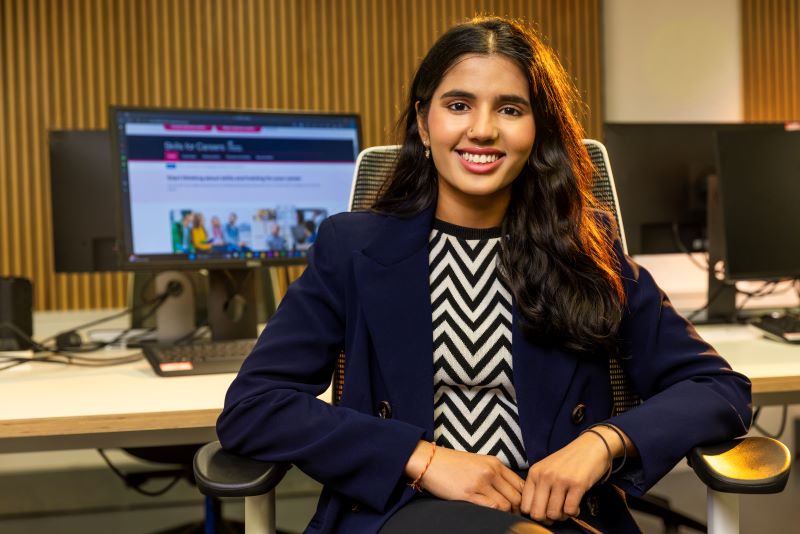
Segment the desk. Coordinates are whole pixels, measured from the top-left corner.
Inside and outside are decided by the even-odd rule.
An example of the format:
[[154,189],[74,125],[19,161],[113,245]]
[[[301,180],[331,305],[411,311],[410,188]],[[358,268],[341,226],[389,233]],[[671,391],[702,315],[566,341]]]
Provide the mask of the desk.
[[[151,446],[208,442],[216,439],[215,422],[223,407],[225,393],[235,373],[162,378],[156,375],[144,359],[136,362],[116,366],[95,368],[39,363],[27,363],[0,373],[0,453],[71,449]],[[40,339],[89,321],[109,315],[118,310],[73,312],[41,312],[34,315],[35,338]],[[92,353],[96,355],[122,356],[136,351],[116,349]],[[127,319],[123,318],[102,326],[124,328]],[[319,398],[331,401],[330,389]]]
[[[0,373],[0,453],[86,448],[164,445],[203,442],[215,439],[214,423],[223,405],[225,393],[235,374],[227,374],[164,378],[157,377],[143,358],[136,362],[117,366],[93,368],[41,363],[27,363]],[[37,312],[34,316],[34,332],[37,340],[93,320],[110,315],[120,310],[88,310],[64,312]],[[116,349],[97,352],[95,357],[125,355],[136,351]],[[123,317],[97,328],[125,328],[128,318]]]
[[[0,373],[0,453],[83,448],[163,445],[185,443],[198,443],[215,439],[214,424],[223,405],[225,391],[235,375],[227,374],[163,378],[156,376],[144,360],[119,366],[103,368],[81,368],[49,364],[27,364]],[[715,325],[699,327],[700,334],[714,345],[735,369],[752,378],[755,405],[800,403],[800,347],[764,339],[747,327],[739,325]],[[41,337],[72,324],[90,320],[105,313],[96,312],[37,314],[37,335]],[[320,398],[331,399],[329,391]],[[39,328],[40,318],[47,324]]]
[[[206,442],[215,440],[214,425],[223,405],[225,391],[235,375],[225,374],[163,378],[156,376],[145,360],[119,366],[100,368],[77,367],[46,364],[26,364],[0,374],[0,452],[15,452],[82,448],[143,446]],[[113,351],[114,355],[121,355],[121,351]]]
[[697,328],[700,335],[715,347],[722,356],[731,364],[732,368],[748,376],[753,384],[753,405],[763,406],[781,404],[800,404],[800,346],[769,340],[752,328],[744,325],[704,325]]

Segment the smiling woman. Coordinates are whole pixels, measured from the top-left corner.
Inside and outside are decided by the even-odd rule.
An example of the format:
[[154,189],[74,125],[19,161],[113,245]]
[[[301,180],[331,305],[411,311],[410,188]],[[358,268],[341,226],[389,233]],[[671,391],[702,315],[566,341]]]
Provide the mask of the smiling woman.
[[[386,534],[503,534],[515,532],[639,532],[619,490],[642,495],[698,443],[721,441],[746,432],[750,416],[750,381],[733,371],[673,308],[647,272],[624,255],[609,215],[596,208],[590,192],[592,169],[573,110],[576,92],[553,52],[522,24],[489,16],[456,26],[442,36],[423,59],[411,85],[401,122],[403,142],[393,173],[370,211],[340,214],[321,223],[305,273],[290,289],[230,388],[216,431],[224,448],[266,461],[291,462],[325,485],[308,532]],[[618,358],[644,404],[621,414],[614,414],[608,368],[611,357]],[[315,399],[327,386],[341,350],[346,354],[343,393],[336,407]]]
[[[603,229],[591,192],[592,165],[582,143],[583,132],[572,110],[578,104],[577,92],[554,53],[533,33],[519,23],[489,17],[453,28],[437,41],[422,62],[412,83],[405,114],[401,119],[405,139],[395,171],[373,208],[378,212],[408,216],[434,204],[438,219],[471,228],[500,227],[514,245],[499,250],[500,274],[514,296],[521,312],[521,327],[531,335],[557,339],[571,349],[585,353],[613,349],[614,336],[622,314],[624,295],[611,239],[613,234]],[[482,156],[498,156],[493,164],[479,162]],[[431,160],[423,156],[430,146]]]
[[464,55],[452,66],[433,95],[429,106],[420,114],[420,103],[416,103],[418,126],[423,144],[430,148],[439,179],[437,206],[437,217],[441,220],[466,227],[483,228],[500,226],[510,200],[512,183],[526,165],[532,150],[535,133],[533,113],[529,100],[530,89],[526,76],[514,62],[502,55],[473,55]]

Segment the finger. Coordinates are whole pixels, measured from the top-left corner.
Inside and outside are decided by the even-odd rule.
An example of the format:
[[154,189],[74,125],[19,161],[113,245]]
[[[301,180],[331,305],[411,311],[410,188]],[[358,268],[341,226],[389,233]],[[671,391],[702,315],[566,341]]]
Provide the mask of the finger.
[[540,477],[537,482],[534,493],[531,516],[534,520],[545,523],[547,520],[546,511],[549,499],[551,489],[549,484]]
[[560,521],[567,519],[567,517],[564,513],[564,504],[567,493],[566,486],[556,485],[552,486],[546,509],[546,517],[551,520]]
[[492,507],[505,512],[511,512],[512,508],[511,502],[502,494],[493,487],[488,486],[481,489],[482,494],[497,505]]
[[535,484],[533,480],[533,476],[529,475],[525,480],[521,498],[520,509],[521,513],[524,515],[530,516],[532,511],[532,506],[535,488]]
[[564,513],[572,517],[576,517],[580,514],[580,510],[579,506],[585,492],[581,489],[574,487],[568,490],[565,500],[564,507]]
[[525,480],[522,478],[515,472],[503,464],[500,473],[501,475],[512,487],[517,488],[519,493],[522,492]]
[[482,494],[474,494],[467,500],[470,502],[477,505],[493,509],[498,509],[497,503],[496,503],[488,497]]
[[497,477],[493,483],[493,487],[508,500],[514,513],[518,513],[521,500],[521,488],[518,486],[512,486],[504,477]]

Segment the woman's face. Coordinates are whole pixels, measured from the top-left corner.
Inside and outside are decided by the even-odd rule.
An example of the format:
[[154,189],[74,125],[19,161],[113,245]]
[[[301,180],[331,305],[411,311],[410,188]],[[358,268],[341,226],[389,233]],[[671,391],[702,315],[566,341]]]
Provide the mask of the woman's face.
[[443,201],[462,206],[475,205],[500,204],[504,213],[510,198],[510,186],[525,166],[531,152],[535,136],[535,125],[529,95],[529,84],[525,75],[513,61],[501,55],[465,55],[448,71],[433,94],[427,116],[417,115],[422,140],[431,150],[431,154],[439,176],[439,204]]

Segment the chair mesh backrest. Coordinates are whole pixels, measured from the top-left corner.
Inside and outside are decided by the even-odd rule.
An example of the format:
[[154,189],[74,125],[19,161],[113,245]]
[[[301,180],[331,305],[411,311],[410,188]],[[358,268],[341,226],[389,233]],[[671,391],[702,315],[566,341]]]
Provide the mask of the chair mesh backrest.
[[400,145],[371,147],[362,151],[357,159],[349,208],[350,211],[365,210],[372,206],[382,185],[388,178],[395,166],[396,160],[400,150]]
[[[609,160],[605,148],[600,142],[590,139],[584,139],[584,143],[592,162],[594,169],[594,177],[592,185],[592,192],[599,205],[613,214],[615,219],[624,251],[627,253],[627,248],[622,220]],[[613,399],[613,415],[624,412],[640,404],[641,400],[633,388],[629,379],[622,369],[618,358],[612,356],[609,360],[609,370]]]
[[[349,207],[351,211],[368,209],[373,204],[382,185],[392,172],[400,149],[399,145],[369,147],[360,154],[356,164]],[[597,141],[586,139],[584,142],[594,167],[593,193],[600,206],[614,214],[624,249],[627,253],[622,222],[607,154],[603,145]],[[635,393],[617,358],[609,358],[609,370],[613,396],[614,414],[623,412],[642,402]],[[334,377],[334,401],[340,399],[343,391],[344,379],[344,353],[339,356]]]

